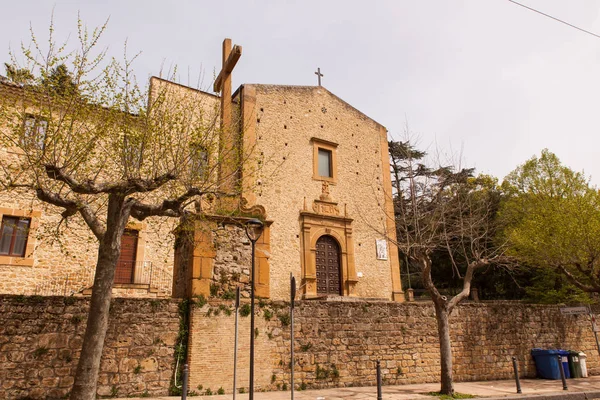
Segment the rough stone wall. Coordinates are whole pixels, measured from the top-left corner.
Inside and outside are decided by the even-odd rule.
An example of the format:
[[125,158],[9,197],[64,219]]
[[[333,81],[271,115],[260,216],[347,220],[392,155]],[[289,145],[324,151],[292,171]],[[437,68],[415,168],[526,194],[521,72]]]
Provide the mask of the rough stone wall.
[[[311,388],[365,385],[375,385],[375,360],[381,360],[384,384],[400,384],[438,382],[440,369],[436,322],[432,305],[421,303],[300,301],[295,311],[296,386]],[[600,373],[600,362],[588,316],[562,316],[557,306],[528,305],[505,302],[501,303],[467,303],[458,307],[451,316],[451,332],[455,379],[459,381],[511,379],[513,375],[511,356],[517,356],[522,376],[535,377],[535,366],[529,351],[533,348],[560,348],[586,352],[588,369],[592,375]],[[216,390],[221,387],[231,394],[233,377],[234,314],[228,315],[233,303],[209,303],[192,311],[189,361],[190,365],[190,389]],[[288,388],[290,355],[289,308],[281,302],[257,304],[255,351],[255,390],[282,390]],[[237,386],[247,389],[249,365],[249,317],[240,317]]]
[[33,258],[33,265],[10,264],[0,264],[0,293],[25,294],[33,294],[37,291],[54,286],[58,289],[64,285],[65,278],[69,275],[74,288],[84,287],[90,276],[90,268],[95,266],[96,253],[97,249],[95,239],[89,230],[85,230],[82,221],[76,218],[70,223],[68,229],[62,224],[61,229],[57,230],[61,217],[58,208],[47,206],[33,199],[32,194],[24,193],[0,192],[0,201],[2,207],[19,210],[41,211],[41,217],[33,219],[39,221],[39,226],[30,236],[28,243],[34,240],[33,254],[27,253],[25,258]]
[[213,281],[211,285],[211,295],[214,297],[230,297],[235,293],[236,287],[241,286],[240,293],[242,297],[250,297],[251,243],[246,234],[244,229],[231,225],[226,225],[222,229],[218,229],[213,232],[214,246],[216,250],[216,255],[214,260]]
[[[207,275],[208,286],[202,295],[207,298],[234,299],[236,288],[240,287],[242,297],[250,297],[251,242],[248,238],[244,229],[232,224],[220,224],[209,222],[198,224],[196,228],[203,235],[196,235],[196,239],[186,231],[180,235],[177,241],[176,272],[173,296],[179,298],[194,297],[191,286],[195,279],[205,279],[205,277],[193,277],[194,247],[202,246],[209,248],[214,251],[210,263],[210,271]],[[195,240],[207,240],[203,243],[195,242]]]
[[301,254],[299,213],[303,209],[305,198],[310,210],[313,200],[318,199],[322,189],[322,182],[313,178],[313,145],[310,139],[314,137],[339,144],[336,150],[337,162],[337,183],[330,185],[331,198],[338,203],[342,212],[347,207],[348,217],[354,219],[353,229],[356,270],[363,273],[356,287],[357,295],[363,297],[391,298],[392,291],[390,265],[389,260],[376,260],[375,239],[382,239],[385,226],[384,200],[382,182],[380,126],[324,89],[316,87],[303,87],[256,85],[256,147],[254,151],[261,163],[255,184],[249,185],[256,188],[256,202],[266,208],[268,218],[272,220],[270,269],[271,277],[271,298],[280,300],[287,297],[289,273],[302,277],[300,264]]
[[[0,398],[9,400],[22,398],[41,399],[56,399],[65,397],[72,386],[85,328],[89,303],[88,299],[71,297],[0,296]],[[111,307],[110,320],[100,369],[98,395],[124,397],[131,395],[167,395],[174,369],[174,349],[179,325],[178,302],[171,300],[156,300],[114,299]]]
[[[89,229],[77,215],[73,217],[68,224],[61,223],[60,209],[37,202],[29,193],[22,193],[17,196],[13,193],[0,192],[0,203],[2,207],[20,210],[33,210],[41,212],[41,217],[33,219],[39,221],[39,226],[29,240],[35,241],[32,253],[25,256],[33,258],[32,265],[0,264],[0,293],[6,294],[45,295],[69,295],[74,292],[78,293],[91,286],[96,265],[98,242]],[[144,223],[143,233],[145,240],[137,261],[152,263],[154,282],[160,296],[170,296],[174,254],[173,247],[174,237],[171,233],[177,221],[173,219],[148,218]],[[148,296],[148,290],[115,290],[114,295],[120,297],[139,297]]]

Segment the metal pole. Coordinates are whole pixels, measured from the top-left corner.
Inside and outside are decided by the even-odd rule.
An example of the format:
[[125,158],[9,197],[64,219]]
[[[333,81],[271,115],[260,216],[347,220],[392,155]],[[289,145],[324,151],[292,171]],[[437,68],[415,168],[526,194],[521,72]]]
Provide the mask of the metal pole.
[[405,262],[407,271],[408,287],[408,288],[412,288],[411,285],[410,273],[410,269],[407,255],[405,253]]
[[382,386],[381,373],[380,362],[378,359],[376,362],[377,383],[377,400],[382,400]]
[[591,320],[592,328],[595,338],[599,355],[600,355],[600,343],[598,337],[597,328],[595,320],[595,316],[592,313],[591,308],[588,304],[588,312]]
[[250,357],[249,388],[249,400],[254,400],[254,343],[255,321],[254,314],[255,304],[254,305],[255,296],[255,241],[251,240],[252,246],[252,261],[251,284],[251,318],[250,341]]
[[518,367],[517,362],[517,358],[513,356],[512,359],[514,372],[515,374],[515,379],[516,383],[517,393],[520,394],[522,393],[520,382]]
[[294,306],[295,300],[296,286],[295,279],[290,272],[290,346],[291,360],[290,364],[291,372],[291,400],[295,399],[294,398],[294,371],[295,367],[294,344]]
[[183,371],[182,390],[182,395],[181,400],[186,400],[187,396],[188,386],[188,381],[189,371],[188,364],[184,364]]
[[238,338],[238,318],[239,314],[240,294],[240,290],[239,285],[236,289],[235,313],[235,326],[234,349],[234,358],[233,381],[233,400],[237,399],[236,398],[236,393],[237,389],[236,385],[237,369],[237,360]]
[[558,357],[559,369],[563,385],[563,390],[568,390],[568,386],[567,386],[565,374],[562,361],[562,356],[558,354],[557,359]]

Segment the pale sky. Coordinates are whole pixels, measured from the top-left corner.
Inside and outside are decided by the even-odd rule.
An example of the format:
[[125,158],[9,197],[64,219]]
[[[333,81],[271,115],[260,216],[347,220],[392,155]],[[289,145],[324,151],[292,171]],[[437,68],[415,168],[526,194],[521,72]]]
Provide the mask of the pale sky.
[[[130,52],[142,51],[134,67],[140,80],[159,73],[162,66],[178,65],[182,83],[187,84],[189,75],[194,86],[201,71],[205,76],[202,87],[209,89],[214,73],[221,68],[221,41],[227,36],[244,49],[233,75],[234,89],[243,83],[298,85],[317,85],[316,68],[320,67],[323,74],[323,86],[386,127],[393,138],[400,139],[407,123],[420,138],[421,147],[461,153],[466,165],[501,178],[527,159],[547,148],[556,153],[567,166],[591,176],[593,184],[600,184],[600,134],[600,39],[576,30],[504,0],[399,0],[381,1],[371,0],[183,1],[150,0],[60,1],[2,1],[0,24],[0,62],[8,61],[8,49],[30,41],[30,22],[40,39],[45,39],[53,7],[57,38],[71,36],[70,43],[76,44],[77,13],[92,27],[111,17],[102,42],[116,56],[122,54],[123,43],[127,38]],[[600,0],[523,0],[519,2],[600,35]]]

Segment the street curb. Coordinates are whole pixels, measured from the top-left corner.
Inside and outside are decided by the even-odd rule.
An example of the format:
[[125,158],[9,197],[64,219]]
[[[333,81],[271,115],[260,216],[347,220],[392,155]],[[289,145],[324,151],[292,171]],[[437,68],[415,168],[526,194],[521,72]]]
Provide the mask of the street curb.
[[600,399],[600,391],[592,391],[590,392],[557,392],[542,394],[524,394],[507,396],[497,397],[481,397],[487,400],[507,400],[529,398],[527,399],[546,400],[556,400],[560,399],[575,400]]

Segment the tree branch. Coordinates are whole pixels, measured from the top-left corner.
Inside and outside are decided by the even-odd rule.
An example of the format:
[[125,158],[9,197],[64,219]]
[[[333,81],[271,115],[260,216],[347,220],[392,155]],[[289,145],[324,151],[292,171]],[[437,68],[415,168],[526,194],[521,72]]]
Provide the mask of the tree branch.
[[40,200],[58,207],[64,208],[64,210],[61,214],[64,219],[74,215],[79,212],[86,223],[98,240],[101,240],[105,233],[105,229],[102,224],[94,214],[88,205],[84,203],[79,203],[73,200],[66,199],[56,193],[45,190],[41,188],[36,188],[36,195]]
[[159,188],[168,182],[177,178],[175,174],[169,172],[154,178],[150,179],[132,178],[115,183],[98,183],[90,180],[85,182],[80,182],[64,171],[64,169],[52,164],[44,165],[47,176],[51,179],[66,183],[74,193],[83,194],[116,193],[127,195],[134,193],[139,193],[150,192]]
[[571,272],[566,269],[562,264],[555,267],[566,276],[568,280],[583,291],[588,293],[595,292],[600,292],[600,287],[594,283],[591,285],[586,285],[579,281]]
[[474,272],[481,267],[489,264],[491,262],[487,259],[479,259],[481,260],[474,261],[469,264],[463,280],[463,288],[460,293],[456,295],[449,301],[448,306],[448,312],[451,312],[453,308],[457,305],[463,300],[467,298],[470,294],[471,283],[473,278]]
[[159,204],[145,204],[136,200],[131,209],[131,215],[140,221],[152,216],[157,216],[178,217],[183,215],[184,206],[192,197],[204,195],[206,193],[196,188],[190,188],[183,194],[175,199],[165,200]]

